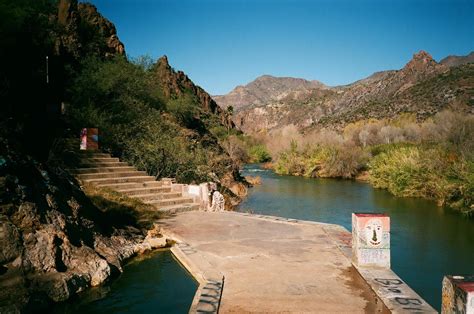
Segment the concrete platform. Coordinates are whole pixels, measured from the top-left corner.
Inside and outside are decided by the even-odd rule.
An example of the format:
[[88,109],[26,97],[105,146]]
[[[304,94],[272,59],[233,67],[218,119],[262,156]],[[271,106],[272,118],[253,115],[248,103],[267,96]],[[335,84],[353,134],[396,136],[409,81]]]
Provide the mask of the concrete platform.
[[217,312],[226,313],[271,312],[368,313],[387,313],[388,309],[350,263],[350,233],[342,227],[323,223],[303,222],[297,220],[227,212],[220,213],[198,212],[185,212],[161,221],[164,234],[178,241],[172,250],[175,255],[194,276],[199,281],[200,285],[190,312]]

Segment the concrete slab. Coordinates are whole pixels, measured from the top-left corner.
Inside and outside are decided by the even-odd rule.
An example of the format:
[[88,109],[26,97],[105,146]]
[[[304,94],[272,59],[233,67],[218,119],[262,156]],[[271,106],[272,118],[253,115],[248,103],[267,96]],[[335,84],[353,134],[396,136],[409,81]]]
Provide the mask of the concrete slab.
[[[315,312],[326,313],[330,312],[361,313],[389,312],[388,310],[351,264],[347,242],[348,232],[343,227],[327,224],[302,222],[297,220],[262,216],[245,215],[237,213],[186,212],[162,221],[164,235],[178,240],[178,245],[173,249],[176,256],[200,282],[200,288],[193,303],[192,313],[200,311],[230,313],[267,312]],[[207,304],[206,297],[211,297],[212,308],[200,310],[198,306]],[[216,299],[220,292],[222,295],[219,303]]]

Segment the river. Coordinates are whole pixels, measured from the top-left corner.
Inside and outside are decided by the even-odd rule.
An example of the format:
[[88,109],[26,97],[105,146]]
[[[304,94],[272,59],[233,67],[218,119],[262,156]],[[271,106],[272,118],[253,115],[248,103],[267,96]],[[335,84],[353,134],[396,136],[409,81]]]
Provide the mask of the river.
[[391,220],[391,257],[392,269],[429,303],[440,310],[442,277],[446,274],[474,274],[474,221],[465,218],[445,208],[438,207],[434,202],[422,199],[395,197],[385,190],[375,189],[368,184],[349,180],[325,179],[314,179],[299,177],[276,175],[273,171],[261,169],[258,165],[246,165],[242,171],[243,175],[259,175],[262,179],[262,184],[251,188],[247,197],[239,206],[238,211],[250,211],[255,213],[337,224],[351,230],[351,212],[380,212],[388,214]]
[[170,250],[162,250],[134,258],[124,267],[124,271],[119,278],[113,280],[110,284],[90,289],[74,300],[60,304],[53,309],[53,313],[86,313],[90,314],[119,313],[188,313],[198,285],[192,277],[174,258]]

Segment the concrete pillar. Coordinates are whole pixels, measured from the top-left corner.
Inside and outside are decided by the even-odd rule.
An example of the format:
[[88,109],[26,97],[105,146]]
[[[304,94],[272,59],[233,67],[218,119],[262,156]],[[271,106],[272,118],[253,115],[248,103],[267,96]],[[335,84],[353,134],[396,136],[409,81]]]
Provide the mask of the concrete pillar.
[[457,313],[474,314],[474,274],[469,276],[445,276],[442,283],[442,306],[441,313]]
[[80,137],[81,141],[80,146],[80,150],[98,150],[99,148],[99,133],[97,128],[83,128],[81,131]]
[[201,204],[201,209],[206,210],[208,209],[209,205],[209,184],[207,183],[201,183],[200,186]]
[[358,267],[373,267],[390,269],[390,219],[387,215],[383,214],[367,213],[369,214],[359,213],[352,213],[352,263]]

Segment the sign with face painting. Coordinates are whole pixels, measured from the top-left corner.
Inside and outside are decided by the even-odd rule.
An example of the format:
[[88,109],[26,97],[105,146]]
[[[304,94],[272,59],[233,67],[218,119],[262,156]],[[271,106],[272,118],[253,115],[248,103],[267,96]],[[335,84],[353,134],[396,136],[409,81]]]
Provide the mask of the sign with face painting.
[[365,233],[365,240],[368,246],[375,247],[380,247],[382,243],[383,225],[381,220],[376,218],[374,218],[367,221],[364,229]]
[[388,216],[383,214],[362,214],[354,213],[352,216],[352,258],[354,265],[362,267],[375,267],[390,268],[390,220]]

